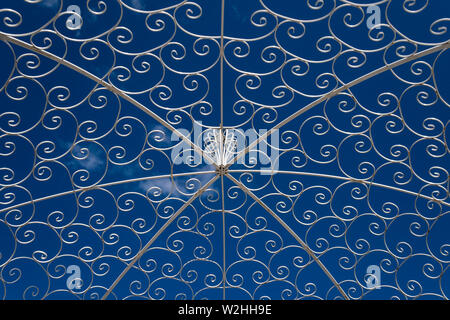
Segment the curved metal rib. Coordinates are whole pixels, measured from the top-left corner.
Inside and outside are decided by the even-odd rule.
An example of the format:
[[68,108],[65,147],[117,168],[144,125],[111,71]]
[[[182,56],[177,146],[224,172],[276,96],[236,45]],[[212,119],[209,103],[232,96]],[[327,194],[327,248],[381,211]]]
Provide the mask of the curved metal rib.
[[[221,0],[221,27],[220,50],[220,133],[223,129],[224,118],[223,120],[224,108],[224,86],[223,82],[224,64],[224,24],[225,4],[225,0]],[[226,235],[225,228],[226,230],[225,215],[224,188],[224,179],[223,175],[220,176],[221,182],[222,206],[222,241],[223,257],[222,255],[223,263],[223,273],[222,277],[223,285],[223,300],[227,299],[226,298]]]
[[82,188],[75,189],[39,198],[17,204],[6,208],[0,209],[0,213],[15,209],[20,207],[39,202],[60,197],[71,194],[74,194],[98,188],[102,188],[117,185],[136,182],[143,181],[160,179],[184,176],[188,176],[194,174],[214,174],[216,171],[204,171],[202,172],[184,173],[174,174],[170,174],[154,176],[137,178],[128,179],[124,180],[120,180],[96,185],[90,187]]
[[223,249],[222,247],[223,253],[223,280],[222,278],[223,284],[223,300],[226,300],[226,234],[225,211],[224,190],[224,176],[222,175],[220,176],[221,180],[221,184],[222,202],[222,235]]
[[224,79],[223,80],[224,66],[224,20],[225,4],[225,0],[221,0],[221,26],[220,47],[220,128],[222,131],[223,127],[223,122],[224,102],[223,104],[224,98],[224,87],[223,83]]

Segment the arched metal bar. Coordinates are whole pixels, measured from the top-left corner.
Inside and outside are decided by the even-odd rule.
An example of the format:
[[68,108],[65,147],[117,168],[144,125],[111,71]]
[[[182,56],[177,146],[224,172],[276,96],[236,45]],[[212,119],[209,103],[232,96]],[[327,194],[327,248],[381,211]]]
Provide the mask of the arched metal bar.
[[59,193],[20,203],[6,208],[0,209],[0,213],[15,209],[24,206],[31,204],[64,196],[66,195],[79,193],[98,188],[102,188],[117,185],[136,182],[143,181],[160,179],[187,176],[195,174],[215,174],[215,171],[204,171],[200,172],[195,172],[172,174],[144,177],[121,180],[95,185],[90,187],[82,188],[75,189]]
[[102,300],[105,300],[118,284],[120,281],[126,274],[149,248],[163,232],[188,206],[206,190],[220,177],[217,175],[209,181],[192,196],[188,201],[184,203],[182,207],[168,219],[164,225],[160,228],[146,244],[136,255],[133,259],[116,279],[104,295],[103,294]]
[[136,107],[157,121],[166,128],[175,134],[185,142],[192,147],[194,151],[212,163],[215,163],[209,156],[208,154],[204,153],[202,149],[193,142],[189,138],[185,136],[174,127],[155,113],[133,98],[104,80],[98,77],[84,69],[64,59],[21,40],[0,32],[0,39],[34,52],[54,61],[71,69],[95,82],[99,85],[116,94]]

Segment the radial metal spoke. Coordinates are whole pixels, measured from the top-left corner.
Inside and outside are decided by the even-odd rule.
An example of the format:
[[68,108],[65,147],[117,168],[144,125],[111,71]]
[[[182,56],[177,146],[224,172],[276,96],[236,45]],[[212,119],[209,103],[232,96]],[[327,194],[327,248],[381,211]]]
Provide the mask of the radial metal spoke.
[[213,178],[195,193],[188,201],[183,204],[183,206],[178,209],[166,222],[153,236],[146,244],[136,255],[123,271],[113,283],[104,295],[103,294],[102,300],[105,300],[118,284],[120,281],[150,247],[158,238],[172,223],[182,212],[210,186],[220,177],[217,175]]
[[311,257],[317,264],[331,281],[338,290],[346,300],[350,300],[348,296],[335,279],[329,271],[319,259],[309,247],[287,224],[262,201],[251,191],[245,186],[231,175],[227,174],[225,175],[238,186],[255,201],[263,208],[294,238]]

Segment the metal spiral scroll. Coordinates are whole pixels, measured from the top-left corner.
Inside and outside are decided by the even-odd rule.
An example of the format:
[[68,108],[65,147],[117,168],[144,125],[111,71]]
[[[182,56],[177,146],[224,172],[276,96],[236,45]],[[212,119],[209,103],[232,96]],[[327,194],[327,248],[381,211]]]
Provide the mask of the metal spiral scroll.
[[[0,299],[448,299],[450,295],[450,249],[449,148],[450,98],[449,1],[436,0],[212,0],[165,0],[155,1],[133,0],[12,0],[0,2]],[[278,169],[271,175],[261,175],[261,163],[247,159],[254,145],[223,157],[220,172],[214,164],[194,162],[195,155],[209,156],[205,146],[181,133],[196,126],[216,132],[232,129],[253,130],[267,150],[256,152]],[[365,270],[373,264],[381,269],[380,288],[368,288]],[[381,24],[367,28],[368,6],[380,7]],[[75,287],[67,285],[74,265],[80,273]],[[190,145],[174,157],[173,153],[182,144]],[[278,132],[279,144],[270,139]],[[280,152],[276,159],[271,158],[272,151]]]

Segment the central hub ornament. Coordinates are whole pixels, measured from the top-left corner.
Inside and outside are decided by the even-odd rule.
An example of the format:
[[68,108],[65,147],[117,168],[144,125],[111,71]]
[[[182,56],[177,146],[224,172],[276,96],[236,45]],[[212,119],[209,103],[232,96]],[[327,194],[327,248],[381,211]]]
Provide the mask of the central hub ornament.
[[220,165],[222,166],[218,166],[216,169],[216,173],[221,176],[225,175],[228,171],[228,167],[226,166]]
[[204,152],[212,159],[217,171],[220,175],[224,175],[226,173],[229,163],[232,159],[236,152],[237,140],[235,135],[234,130],[212,129],[206,133],[204,140]]

